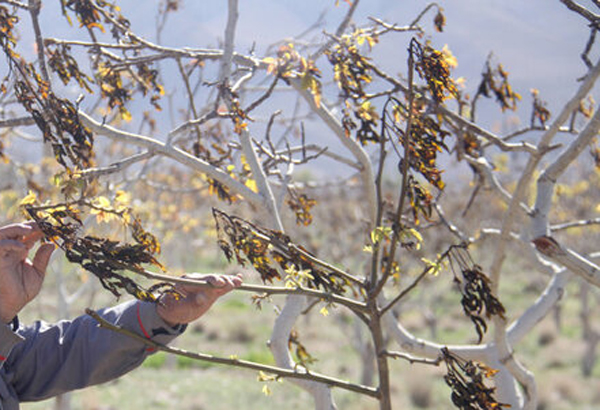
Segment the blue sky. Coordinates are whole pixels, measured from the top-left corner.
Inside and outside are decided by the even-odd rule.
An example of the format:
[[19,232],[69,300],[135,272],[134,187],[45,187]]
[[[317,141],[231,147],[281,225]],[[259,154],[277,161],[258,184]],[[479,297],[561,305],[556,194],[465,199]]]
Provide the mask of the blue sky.
[[[586,22],[556,0],[452,0],[438,2],[444,9],[448,24],[443,33],[434,33],[432,24],[433,12],[429,13],[422,21],[434,45],[440,48],[446,43],[458,59],[459,65],[455,71],[455,77],[466,77],[467,91],[472,93],[476,90],[486,58],[491,51],[510,73],[511,84],[523,97],[521,119],[527,122],[530,111],[529,89],[539,89],[541,98],[547,101],[551,111],[556,112],[573,93],[577,86],[576,79],[586,72],[579,56],[587,39],[588,33]],[[257,57],[264,56],[270,44],[297,35],[315,22],[320,14],[324,12],[324,25],[311,34],[313,38],[321,38],[323,30],[333,32],[349,7],[343,0],[335,7],[335,0],[240,0],[240,15],[236,36],[236,50],[245,53],[255,44]],[[227,0],[183,0],[181,10],[171,16],[162,37],[163,44],[179,47],[217,47],[222,39],[227,15]],[[367,16],[377,16],[391,23],[408,24],[429,2],[421,0],[361,0],[354,20],[359,25],[367,24]],[[131,20],[134,31],[155,41],[155,21],[159,0],[119,0],[124,15]],[[409,34],[391,34],[390,39],[374,49],[374,58],[395,74],[406,71],[406,48],[410,39]],[[60,15],[59,2],[45,0],[42,14],[44,35],[75,39],[81,36],[81,31],[67,28]],[[499,132],[505,124],[515,120],[516,115],[512,113],[502,114],[492,102],[484,102],[479,112],[486,125]],[[27,24],[26,17],[22,23]]]
[[[456,77],[466,77],[468,89],[475,89],[486,58],[491,51],[510,73],[512,84],[527,99],[530,87],[540,89],[542,99],[548,100],[550,109],[556,109],[572,94],[576,86],[575,80],[586,72],[579,56],[588,37],[587,23],[556,0],[451,0],[438,2],[445,10],[447,25],[444,33],[432,32],[432,12],[424,18],[422,23],[429,32],[434,45],[441,47],[446,43],[458,59],[459,65],[455,72]],[[313,37],[319,37],[323,30],[333,31],[346,12],[348,5],[342,0],[337,8],[334,0],[240,0],[240,15],[236,36],[236,50],[245,53],[255,44],[257,56],[263,56],[272,43],[298,34],[316,21],[321,12],[325,12],[325,24],[313,33]],[[171,17],[162,38],[164,44],[174,46],[217,47],[222,39],[226,20],[227,0],[182,0],[182,9]],[[430,2],[422,0],[361,0],[354,21],[359,25],[366,24],[368,16],[376,16],[404,26]],[[154,24],[159,0],[125,0],[119,2],[125,15],[130,18],[134,30],[150,39],[155,40]],[[376,48],[375,54],[384,64],[399,70],[399,61],[405,61],[405,51],[410,35],[393,35],[395,39]],[[79,31],[65,29],[64,24],[54,24],[55,19],[59,18],[58,2],[45,1],[44,6],[44,33],[75,39]]]
[[[432,41],[440,47],[447,43],[460,62],[455,74],[472,80],[467,84],[474,88],[486,58],[491,51],[510,73],[514,85],[525,97],[531,87],[540,89],[542,98],[547,98],[552,108],[570,96],[576,85],[573,79],[585,73],[579,56],[587,38],[588,30],[584,20],[568,10],[557,0],[453,0],[438,2],[445,10],[447,25],[444,33],[433,33],[431,24],[432,14],[424,18],[423,25],[432,32]],[[258,56],[265,52],[267,46],[279,40],[296,35],[315,22],[321,12],[325,11],[326,30],[333,31],[349,6],[342,0],[337,8],[334,0],[241,0],[237,37],[238,51],[245,52],[255,43]],[[174,16],[164,35],[165,42],[170,45],[217,46],[222,37],[226,19],[226,0],[212,1],[195,1],[185,0],[180,12]],[[396,0],[362,0],[355,16],[357,24],[364,24],[369,16],[377,16],[402,25],[408,22],[430,2],[420,0],[402,1]],[[134,28],[153,36],[152,28],[145,22],[154,20],[155,7],[149,5],[155,2],[145,1],[144,11],[140,9],[138,0],[122,1],[124,13],[132,17]],[[385,45],[378,51],[392,61],[401,58],[409,37],[398,35],[398,45]]]

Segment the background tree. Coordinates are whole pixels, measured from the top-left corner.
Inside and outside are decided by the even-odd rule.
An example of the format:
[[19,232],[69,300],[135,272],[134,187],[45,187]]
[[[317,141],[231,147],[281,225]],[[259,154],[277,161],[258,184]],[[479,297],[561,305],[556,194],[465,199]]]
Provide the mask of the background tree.
[[[35,165],[15,162],[2,151],[11,172],[23,175],[29,189],[17,203],[65,253],[66,258],[97,277],[104,288],[116,296],[126,293],[150,302],[182,279],[170,273],[159,256],[163,242],[174,236],[188,243],[208,226],[216,230],[216,243],[229,261],[251,268],[267,285],[244,284],[258,306],[282,294],[286,299],[273,324],[269,345],[277,366],[158,347],[191,358],[258,370],[263,383],[285,378],[312,394],[316,409],[335,409],[332,387],[372,397],[381,409],[392,409],[391,386],[403,377],[390,371],[390,359],[402,358],[414,364],[444,366],[453,404],[460,408],[537,408],[538,393],[534,374],[522,364],[518,344],[555,307],[570,280],[599,285],[598,267],[593,261],[594,246],[562,233],[574,228],[591,230],[597,222],[587,206],[575,210],[573,195],[555,188],[559,178],[569,183],[585,177],[592,182],[576,195],[591,198],[597,182],[595,137],[600,126],[600,115],[589,98],[600,70],[588,57],[594,46],[596,14],[580,5],[566,0],[562,3],[592,25],[583,60],[587,71],[557,114],[550,112],[538,91],[532,91],[529,124],[505,134],[492,131],[478,122],[481,105],[496,101],[501,111],[517,110],[523,97],[512,88],[508,71],[492,56],[484,62],[478,87],[468,91],[451,74],[456,61],[448,47],[436,47],[424,26],[442,32],[446,23],[443,8],[431,3],[404,26],[374,17],[367,21],[353,21],[357,7],[368,7],[357,0],[340,4],[345,14],[334,32],[318,33],[319,24],[296,38],[283,41],[261,55],[237,49],[238,1],[228,0],[222,46],[202,49],[193,43],[167,47],[159,42],[170,18],[182,7],[178,1],[160,2],[154,42],[139,34],[117,4],[94,0],[50,2],[0,0],[0,43],[6,57],[6,75],[2,84],[4,142],[39,134],[54,156]],[[344,311],[369,338],[358,338],[367,381],[372,359],[377,379],[373,387],[316,372],[310,344],[295,328],[300,315]],[[410,294],[430,283],[422,294],[432,297],[436,282],[446,281],[472,330],[466,339],[453,344],[415,336],[403,323],[403,310],[410,308]],[[520,294],[523,311],[503,302],[503,284],[516,265],[505,263],[508,258],[528,261],[523,267],[548,274],[537,294]],[[46,36],[40,14],[55,11],[74,27],[75,39]],[[332,181],[299,175],[295,170],[320,161],[351,171]],[[385,41],[402,44],[407,51],[391,70],[369,55]],[[582,318],[591,353],[598,340],[590,324],[589,304],[584,301]],[[439,163],[469,171],[474,179],[471,188]],[[35,44],[35,54],[27,55],[25,31]],[[554,141],[560,133],[571,136],[560,143]],[[508,156],[510,173],[501,169]],[[146,226],[153,220],[153,235]]]

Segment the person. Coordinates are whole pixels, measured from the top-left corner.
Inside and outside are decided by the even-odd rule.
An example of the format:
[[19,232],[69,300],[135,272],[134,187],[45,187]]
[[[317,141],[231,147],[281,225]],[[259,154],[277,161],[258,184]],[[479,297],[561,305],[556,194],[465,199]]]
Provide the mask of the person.
[[[20,223],[0,227],[0,335],[0,410],[17,410],[20,402],[42,400],[70,391],[105,382],[117,378],[139,366],[152,351],[144,344],[125,335],[100,327],[92,317],[84,315],[70,321],[63,321],[52,325],[39,321],[29,326],[22,326],[18,321],[18,313],[37,296],[42,286],[47,266],[56,246],[46,242],[39,246],[32,260],[28,259],[29,250],[44,236],[35,223]],[[206,279],[213,287],[202,287],[187,285],[175,285],[182,297],[177,298],[166,293],[158,304],[134,300],[98,311],[104,320],[144,336],[162,344],[167,344],[184,331],[187,324],[205,314],[216,300],[242,283],[241,275],[206,275],[192,274],[187,277]]]

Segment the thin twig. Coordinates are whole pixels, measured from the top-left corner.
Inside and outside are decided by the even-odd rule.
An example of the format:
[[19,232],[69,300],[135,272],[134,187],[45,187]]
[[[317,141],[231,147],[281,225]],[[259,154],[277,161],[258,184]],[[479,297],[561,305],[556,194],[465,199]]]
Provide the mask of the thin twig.
[[43,39],[39,23],[39,15],[41,8],[42,3],[41,0],[29,0],[29,10],[34,31],[38,58],[38,63],[40,67],[42,75],[42,79],[47,83],[50,88],[51,81],[47,69],[45,57],[44,52],[45,48]]
[[[354,0],[344,18],[337,28],[335,33],[335,37],[341,37],[352,20],[352,17],[359,3],[359,0]],[[331,38],[318,49],[318,50],[309,57],[309,60],[315,61],[327,50],[335,43],[335,39]]]
[[299,253],[304,257],[308,259],[312,262],[321,266],[350,281],[351,282],[360,286],[363,286],[363,281],[344,271],[324,261],[317,258],[294,244],[289,244],[290,248],[295,251]]
[[381,353],[395,359],[402,359],[407,360],[410,364],[418,363],[436,366],[440,364],[442,360],[441,356],[435,359],[418,358],[406,353],[394,351],[389,351],[387,350]]
[[600,15],[591,12],[591,11],[575,2],[571,0],[560,0],[566,7],[573,11],[577,13],[589,21],[593,26],[597,25],[600,19]]
[[92,178],[100,176],[107,175],[119,172],[132,165],[138,162],[151,158],[156,154],[150,151],[146,151],[141,153],[133,155],[122,160],[114,163],[106,167],[100,168],[91,168],[83,170],[80,173],[82,177],[88,178]]
[[110,323],[105,320],[96,312],[88,308],[85,312],[98,322],[100,326],[115,332],[122,334],[157,350],[172,354],[197,360],[266,372],[278,376],[315,381],[375,398],[378,397],[378,392],[375,388],[352,383],[313,372],[299,366],[294,370],[290,370],[235,358],[226,358],[200,353],[195,353],[161,344],[131,331]]
[[29,10],[29,6],[27,4],[14,0],[0,0],[0,4],[8,4],[25,10]]
[[393,222],[397,227],[393,230],[393,234],[388,253],[389,257],[387,262],[385,271],[373,290],[373,297],[376,297],[385,285],[391,274],[392,267],[395,259],[396,248],[400,238],[400,223],[406,198],[408,193],[409,165],[411,161],[410,148],[410,141],[413,119],[413,108],[415,96],[413,79],[415,64],[413,50],[413,40],[410,44],[409,48],[408,67],[408,97],[407,118],[403,141],[403,147],[404,155],[402,159],[402,184],[394,221]]
[[572,228],[583,227],[600,224],[600,218],[593,218],[593,219],[574,221],[553,225],[550,226],[550,231],[555,232],[560,230],[564,230]]
[[26,126],[33,125],[35,124],[33,117],[27,116],[29,117],[24,117],[12,118],[0,120],[0,128],[6,128]]
[[249,113],[259,106],[261,104],[270,97],[276,86],[278,82],[279,78],[279,76],[275,76],[275,78],[265,93],[255,101],[248,106],[244,111],[247,113]]
[[380,316],[382,316],[390,309],[399,301],[403,298],[415,288],[433,268],[432,266],[427,266],[421,273],[410,285],[401,292],[384,307],[380,311]]

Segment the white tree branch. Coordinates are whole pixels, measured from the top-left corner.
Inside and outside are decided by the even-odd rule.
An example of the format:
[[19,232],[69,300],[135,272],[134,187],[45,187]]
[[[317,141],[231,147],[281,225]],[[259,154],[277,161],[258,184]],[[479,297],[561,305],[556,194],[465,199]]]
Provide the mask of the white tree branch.
[[302,89],[300,79],[293,78],[288,80],[293,87],[305,100],[309,105],[313,112],[315,112],[340,141],[354,156],[361,165],[360,173],[363,184],[368,205],[369,218],[371,229],[376,219],[377,211],[377,199],[376,188],[374,183],[375,179],[370,158],[358,142],[351,138],[347,137],[340,123],[331,112],[321,102],[320,107],[316,105],[313,97],[308,90]]
[[[269,345],[275,359],[277,366],[286,369],[294,369],[298,366],[303,367],[294,362],[289,351],[288,344],[289,336],[296,321],[304,309],[305,302],[306,298],[299,295],[288,296],[284,307],[276,319]],[[320,383],[302,380],[297,380],[293,382],[298,385],[313,395],[315,402],[315,410],[333,410],[337,409],[333,401],[330,388],[325,385]]]
[[151,138],[142,135],[126,132],[115,128],[111,126],[99,123],[83,111],[79,111],[79,116],[83,124],[88,127],[94,132],[112,139],[145,148],[151,151],[173,159],[178,162],[204,174],[222,183],[253,204],[259,206],[263,205],[263,200],[260,195],[251,190],[239,181],[232,178],[229,174],[190,154],[180,149]]
[[549,235],[549,230],[548,217],[552,203],[552,199],[554,195],[554,188],[557,180],[581,153],[585,149],[588,147],[592,139],[596,137],[600,128],[600,109],[598,109],[585,127],[578,136],[556,159],[539,177],[537,183],[537,194],[532,223],[532,236],[535,238]]
[[221,61],[221,65],[219,78],[219,82],[222,83],[228,80],[231,72],[231,65],[233,56],[235,33],[237,22],[239,16],[238,9],[238,0],[228,0],[228,18],[225,33],[223,53],[223,57]]
[[520,342],[531,330],[536,325],[540,322],[561,299],[564,295],[566,286],[573,275],[571,272],[564,270],[555,274],[544,291],[532,305],[515,321],[507,328],[508,337],[510,344],[514,345]]

